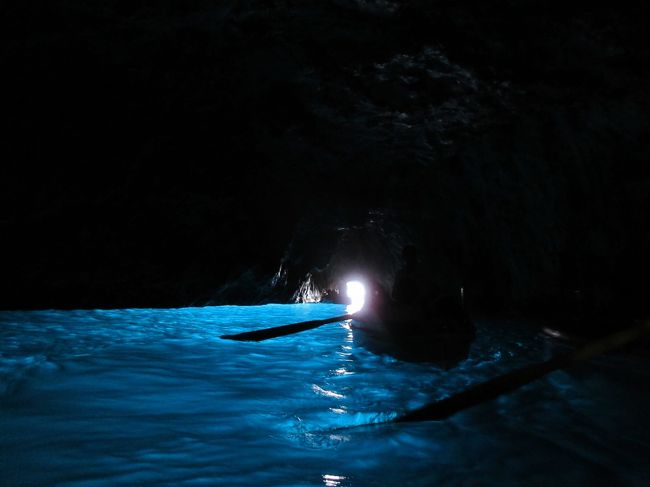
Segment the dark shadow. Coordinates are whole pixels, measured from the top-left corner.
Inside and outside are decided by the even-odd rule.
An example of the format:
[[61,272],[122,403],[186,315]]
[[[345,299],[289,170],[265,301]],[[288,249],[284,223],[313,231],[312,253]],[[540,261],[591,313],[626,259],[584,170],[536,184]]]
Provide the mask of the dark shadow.
[[[368,291],[366,304],[363,310],[356,314],[353,321],[354,338],[360,345],[374,353],[389,355],[404,361],[433,363],[445,369],[453,367],[468,357],[470,347],[476,336],[475,327],[460,298],[447,294],[425,300],[420,297],[416,300],[405,299],[401,301],[394,300],[378,283],[372,283]],[[408,288],[413,291],[412,282],[405,278],[397,295]]]

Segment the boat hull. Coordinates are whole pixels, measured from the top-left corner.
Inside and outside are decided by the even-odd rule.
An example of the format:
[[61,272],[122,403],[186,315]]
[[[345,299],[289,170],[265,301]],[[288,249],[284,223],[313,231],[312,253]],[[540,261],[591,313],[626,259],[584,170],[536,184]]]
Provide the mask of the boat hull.
[[461,327],[449,328],[444,322],[421,316],[402,312],[401,320],[398,316],[382,317],[375,313],[366,312],[352,319],[352,328],[355,341],[365,348],[375,353],[389,355],[400,360],[415,362],[427,362],[434,363],[444,368],[451,368],[468,357],[471,344],[475,338],[475,331],[471,323],[466,323]]

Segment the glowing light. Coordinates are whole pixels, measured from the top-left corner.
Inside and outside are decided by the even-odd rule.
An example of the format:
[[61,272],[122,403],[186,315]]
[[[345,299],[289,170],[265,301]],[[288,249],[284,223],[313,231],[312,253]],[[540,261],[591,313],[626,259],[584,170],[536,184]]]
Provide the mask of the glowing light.
[[339,376],[346,375],[352,375],[355,373],[353,372],[348,370],[343,367],[340,368],[333,371],[335,375]]
[[340,486],[342,481],[346,480],[347,477],[343,476],[335,475],[330,475],[326,474],[321,476],[326,487],[335,487]]
[[342,407],[340,408],[329,408],[329,410],[336,414],[347,414],[347,412],[346,408]]
[[351,302],[346,308],[348,313],[355,313],[362,309],[365,302],[365,297],[366,293],[365,288],[361,282],[357,281],[350,281],[346,283],[347,292],[347,296],[350,298]]
[[345,396],[334,391],[327,390],[315,384],[312,384],[312,390],[316,393],[323,396],[339,399],[345,398]]

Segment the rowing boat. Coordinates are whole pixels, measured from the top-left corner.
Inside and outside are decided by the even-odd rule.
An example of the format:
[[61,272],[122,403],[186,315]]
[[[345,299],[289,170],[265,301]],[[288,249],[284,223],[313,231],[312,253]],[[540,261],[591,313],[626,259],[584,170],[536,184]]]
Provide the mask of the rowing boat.
[[387,307],[378,308],[365,308],[352,317],[352,328],[356,342],[373,353],[389,355],[401,360],[413,362],[430,362],[449,369],[468,357],[471,344],[476,336],[475,327],[464,310],[451,299],[439,299],[431,308],[419,306],[401,306],[393,304]]

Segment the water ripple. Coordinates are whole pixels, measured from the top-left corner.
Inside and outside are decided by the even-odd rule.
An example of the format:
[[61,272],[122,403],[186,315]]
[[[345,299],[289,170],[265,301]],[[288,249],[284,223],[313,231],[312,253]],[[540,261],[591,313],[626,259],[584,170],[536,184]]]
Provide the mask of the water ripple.
[[480,322],[478,336],[466,360],[448,371],[431,364],[407,363],[363,349],[345,323],[334,323],[303,333],[258,343],[220,340],[219,335],[342,314],[342,305],[268,305],[251,307],[18,312],[0,312],[0,462],[3,485],[86,486],[131,485],[157,486],[212,485],[455,485],[467,478],[485,478],[496,484],[544,483],[558,475],[568,483],[635,483],[647,477],[650,429],[645,415],[650,399],[645,390],[649,370],[647,358],[605,357],[565,372],[557,372],[512,394],[438,423],[357,427],[385,422],[405,411],[452,394],[521,365],[549,358],[561,345],[520,323]]

